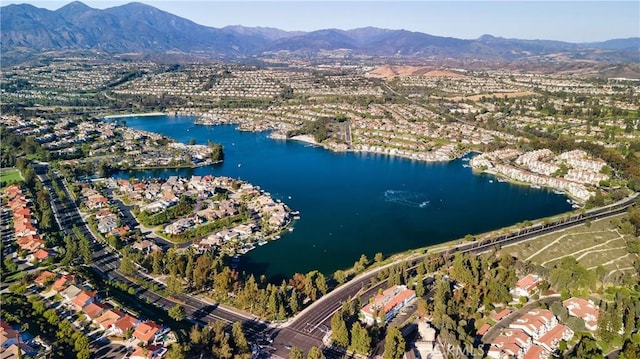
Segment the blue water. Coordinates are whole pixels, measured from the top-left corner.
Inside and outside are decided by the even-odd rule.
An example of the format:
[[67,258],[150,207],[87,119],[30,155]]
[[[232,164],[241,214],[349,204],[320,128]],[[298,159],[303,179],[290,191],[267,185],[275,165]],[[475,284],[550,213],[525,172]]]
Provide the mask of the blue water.
[[463,168],[461,160],[435,164],[373,154],[335,153],[299,142],[268,139],[266,132],[256,133],[237,131],[234,126],[196,126],[191,117],[139,117],[125,119],[128,126],[164,134],[185,143],[192,138],[199,144],[206,144],[208,140],[224,144],[225,160],[223,164],[184,170],[141,171],[117,174],[121,177],[164,177],[177,174],[185,176],[211,174],[239,178],[259,186],[301,213],[301,220],[296,222],[294,231],[286,234],[279,240],[257,248],[241,258],[240,269],[259,275],[265,273],[270,280],[277,281],[296,272],[306,272],[316,269],[328,274],[349,267],[364,253],[371,259],[377,251],[388,255],[409,249],[435,244],[537,218],[553,215],[571,210],[565,198],[545,190],[497,182],[489,175],[474,175],[470,168]]

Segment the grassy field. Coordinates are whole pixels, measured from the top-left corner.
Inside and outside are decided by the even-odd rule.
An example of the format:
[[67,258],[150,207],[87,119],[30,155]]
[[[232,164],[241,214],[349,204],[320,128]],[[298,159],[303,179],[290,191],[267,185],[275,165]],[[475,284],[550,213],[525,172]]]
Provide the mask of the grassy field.
[[501,252],[510,254],[517,257],[521,260],[528,260],[536,264],[551,268],[562,258],[572,256],[582,265],[587,268],[593,269],[600,265],[604,266],[610,274],[619,271],[633,271],[633,263],[637,256],[628,252],[626,245],[625,238],[613,224],[612,220],[624,218],[625,214],[614,217],[592,222],[542,236],[520,243],[504,247]]
[[22,181],[23,179],[20,173],[17,169],[3,169],[1,170],[0,171],[0,182],[9,185],[16,182]]

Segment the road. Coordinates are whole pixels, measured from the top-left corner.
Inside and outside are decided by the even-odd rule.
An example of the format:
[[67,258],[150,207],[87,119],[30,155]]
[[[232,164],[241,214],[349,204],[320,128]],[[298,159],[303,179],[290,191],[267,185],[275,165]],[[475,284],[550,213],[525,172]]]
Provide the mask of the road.
[[[98,273],[106,279],[111,279],[123,282],[134,289],[137,297],[166,310],[179,303],[185,308],[186,316],[194,320],[206,323],[216,321],[221,321],[229,325],[235,322],[242,322],[249,340],[256,340],[266,331],[270,330],[266,323],[256,320],[244,313],[198,299],[194,297],[185,295],[177,297],[175,301],[164,297],[137,284],[119,272],[120,260],[120,254],[103,243],[99,241],[82,218],[75,203],[71,199],[70,193],[63,180],[58,177],[51,179],[46,173],[39,173],[38,177],[50,194],[52,207],[56,220],[65,234],[77,239],[73,229],[74,224],[84,236],[92,241],[93,259],[93,266]],[[52,181],[56,182],[59,188],[65,192],[66,198],[60,199],[53,188]],[[136,275],[149,280],[154,279],[139,271]],[[164,287],[163,283],[157,282],[160,288]]]
[[105,191],[111,203],[115,204],[124,218],[123,219],[124,224],[128,225],[132,229],[139,229],[143,236],[154,241],[159,246],[166,250],[167,249],[176,245],[180,248],[184,248],[189,247],[192,243],[192,241],[188,241],[177,244],[169,241],[154,233],[153,234],[153,229],[149,228],[138,222],[132,212],[133,206],[127,205],[120,200],[120,199],[113,195],[113,189],[108,187]]
[[[266,335],[274,338],[272,345],[274,356],[288,357],[288,346],[295,346],[307,351],[313,346],[322,347],[324,353],[328,358],[341,357],[343,352],[335,348],[324,346],[322,340],[330,326],[331,315],[341,308],[342,303],[359,296],[364,304],[381,287],[386,284],[386,279],[368,287],[381,269],[408,261],[411,268],[424,259],[426,253],[401,260],[371,270],[358,276],[324,296],[286,323],[279,325],[272,325],[256,320],[244,313],[184,295],[177,298],[185,308],[188,317],[204,322],[221,321],[230,324],[237,321],[242,322],[250,341],[254,341]],[[39,170],[38,176],[51,195],[54,214],[57,221],[66,234],[75,236],[71,228],[74,223],[85,236],[93,241],[94,251],[94,266],[105,278],[116,279],[124,282],[135,289],[137,296],[167,310],[177,303],[161,296],[136,284],[118,272],[120,260],[118,253],[99,242],[82,219],[76,206],[73,202],[63,181],[59,178],[53,178],[67,193],[66,199],[60,200],[51,186],[51,179]],[[613,205],[573,215],[551,223],[540,223],[517,231],[480,242],[469,242],[450,249],[442,254],[448,257],[456,252],[477,253],[486,252],[496,247],[515,243],[584,223],[586,221],[599,219],[625,212],[638,198],[638,193]],[[150,278],[143,273],[136,274]]]
[[[312,337],[320,341],[324,334],[322,330],[323,326],[330,327],[331,316],[341,307],[342,303],[360,295],[362,303],[366,303],[368,299],[376,293],[378,288],[385,284],[386,280],[380,282],[367,290],[363,290],[377,274],[382,269],[408,261],[411,267],[415,266],[418,262],[424,260],[426,254],[403,259],[385,266],[376,268],[358,276],[342,286],[337,288],[316,302],[312,304],[290,321],[280,332],[275,343],[277,348],[286,344],[295,345],[308,350],[309,346],[302,346]],[[449,256],[457,252],[475,253],[475,254],[489,251],[496,247],[512,244],[531,239],[538,236],[561,230],[593,220],[604,218],[623,213],[636,202],[639,193],[635,193],[633,196],[611,205],[581,213],[575,214],[567,218],[563,218],[555,222],[537,224],[517,231],[480,242],[472,242],[463,244],[446,251],[442,255]],[[325,351],[325,355],[333,357],[334,351]],[[285,354],[280,349],[277,354]]]

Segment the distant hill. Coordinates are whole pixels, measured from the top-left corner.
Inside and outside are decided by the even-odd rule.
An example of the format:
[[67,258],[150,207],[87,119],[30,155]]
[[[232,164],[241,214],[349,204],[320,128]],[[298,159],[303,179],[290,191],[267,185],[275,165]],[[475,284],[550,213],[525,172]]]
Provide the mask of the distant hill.
[[95,9],[76,1],[54,11],[27,5],[10,5],[0,8],[0,46],[5,64],[15,58],[33,56],[46,51],[90,50],[111,53],[137,53],[154,54],[173,53],[196,54],[234,59],[277,53],[306,56],[338,51],[343,54],[389,57],[436,58],[451,58],[463,60],[493,60],[497,61],[540,60],[545,57],[569,60],[576,59],[606,62],[640,62],[640,38],[616,39],[600,42],[577,44],[558,41],[508,39],[487,35],[471,40],[437,36],[404,30],[393,30],[370,27],[350,30],[326,29],[310,32],[292,32],[263,27],[228,26],[223,28],[206,27],[142,3],[131,3],[102,10]]

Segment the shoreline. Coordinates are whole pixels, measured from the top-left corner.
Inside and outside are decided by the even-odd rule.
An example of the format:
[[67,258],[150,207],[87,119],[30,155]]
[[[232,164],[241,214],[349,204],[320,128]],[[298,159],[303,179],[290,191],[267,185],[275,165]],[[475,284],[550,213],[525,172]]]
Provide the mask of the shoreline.
[[112,115],[105,116],[102,118],[107,119],[130,118],[135,117],[152,117],[169,116],[165,113],[159,112],[150,112],[152,113],[132,114]]
[[286,139],[300,142],[307,143],[319,146],[321,146],[314,138],[313,136],[304,134],[305,135],[299,135]]
[[[348,152],[366,154],[373,154],[399,158],[426,163],[449,163],[453,161],[467,157],[470,153],[481,154],[482,151],[471,149],[461,153],[457,153],[452,157],[446,158],[436,158],[432,159],[418,158],[406,155],[381,151],[376,151],[348,148],[334,148],[331,144],[319,143],[312,136],[307,134],[299,135],[288,138],[276,130],[272,130],[268,137],[273,140],[295,141],[309,144],[314,146],[321,147],[332,152]],[[479,174],[486,173],[498,178],[502,179],[506,182],[512,184],[526,186],[536,185],[531,182],[521,181],[514,179],[507,175],[497,171],[484,170],[471,166],[472,171]],[[224,120],[209,122],[201,122],[201,114],[192,114],[196,117],[194,124],[209,126],[213,126],[229,124],[237,124],[237,122]],[[548,186],[541,186],[542,189],[551,190],[559,190],[565,192],[564,196],[570,199],[575,203],[583,205],[586,201],[575,196],[565,189]],[[263,132],[252,130],[242,130],[252,132]],[[173,115],[180,115],[180,113],[176,113]],[[237,128],[238,132],[242,129]]]

